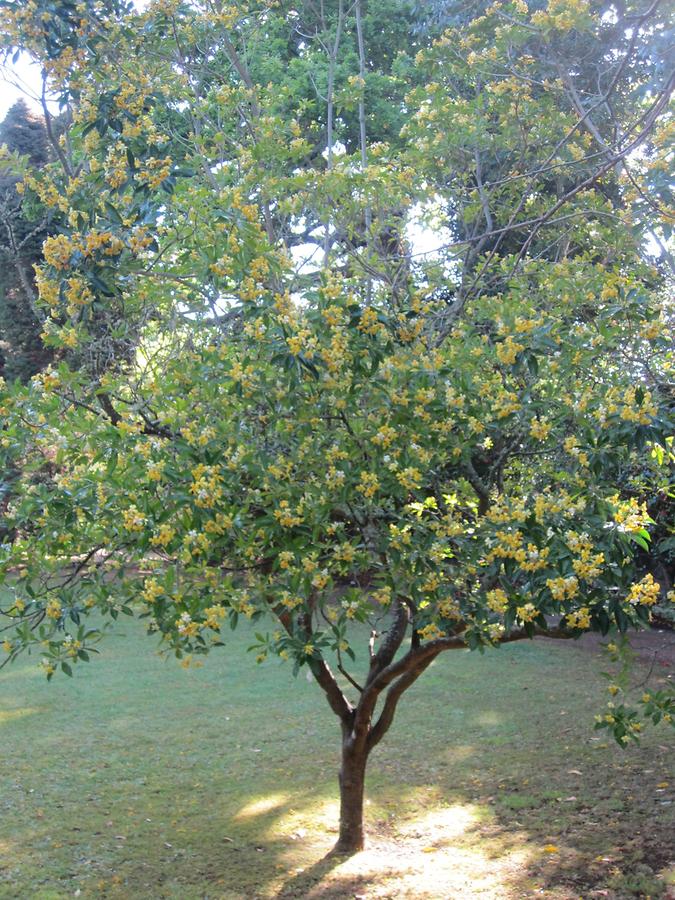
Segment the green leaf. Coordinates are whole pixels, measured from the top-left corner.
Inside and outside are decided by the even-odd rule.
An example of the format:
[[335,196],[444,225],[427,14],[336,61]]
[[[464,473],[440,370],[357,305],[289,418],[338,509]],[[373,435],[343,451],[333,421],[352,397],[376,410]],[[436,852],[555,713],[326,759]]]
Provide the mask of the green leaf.
[[105,203],[105,208],[108,213],[109,217],[118,225],[123,226],[123,221],[117,209],[107,200]]
[[117,466],[118,462],[118,453],[116,449],[113,449],[110,456],[106,469],[106,475],[111,476],[114,472]]

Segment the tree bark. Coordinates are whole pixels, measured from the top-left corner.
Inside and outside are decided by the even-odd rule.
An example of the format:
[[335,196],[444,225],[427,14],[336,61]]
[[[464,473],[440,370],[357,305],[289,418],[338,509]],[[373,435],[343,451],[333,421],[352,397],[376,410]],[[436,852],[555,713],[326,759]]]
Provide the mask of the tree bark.
[[352,854],[364,848],[363,810],[364,800],[365,774],[368,755],[368,749],[360,742],[355,745],[352,735],[343,738],[341,767],[339,775],[340,795],[340,818],[339,837],[333,852],[337,854]]

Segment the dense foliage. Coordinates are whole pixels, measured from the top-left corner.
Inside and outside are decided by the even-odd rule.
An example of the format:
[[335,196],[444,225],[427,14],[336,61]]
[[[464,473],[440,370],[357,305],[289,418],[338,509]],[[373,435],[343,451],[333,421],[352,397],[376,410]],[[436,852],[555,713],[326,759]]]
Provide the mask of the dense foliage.
[[[32,204],[61,211],[62,230],[46,240],[36,278],[54,365],[25,388],[4,386],[3,465],[22,470],[21,489],[5,515],[13,536],[0,561],[12,598],[4,603],[7,659],[35,647],[47,675],[87,659],[100,634],[86,624],[88,612],[140,614],[185,663],[222,642],[221,629],[245,617],[259,620],[258,659],[274,654],[311,669],[343,726],[342,849],[360,845],[364,761],[391,724],[399,698],[442,650],[482,649],[541,633],[559,637],[645,626],[661,590],[657,579],[636,566],[635,551],[649,549],[651,519],[645,497],[672,497],[672,349],[667,298],[669,75],[657,61],[667,28],[659,5],[610,7],[586,2],[496,3],[468,18],[444,3],[428,18],[412,3],[205,3],[158,0],[139,13],[111,4],[5,3],[5,42],[39,57],[70,121],[49,166],[27,170],[21,189]],[[640,712],[616,701],[601,720],[624,744],[638,734],[642,717],[671,719],[675,701],[663,692],[644,695]],[[371,656],[366,672],[354,671],[352,641],[365,633]]]

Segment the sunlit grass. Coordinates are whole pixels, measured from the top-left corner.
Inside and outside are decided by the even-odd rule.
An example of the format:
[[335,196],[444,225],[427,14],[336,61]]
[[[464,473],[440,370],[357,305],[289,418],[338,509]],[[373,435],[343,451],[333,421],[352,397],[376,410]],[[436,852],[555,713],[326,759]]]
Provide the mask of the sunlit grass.
[[0,727],[2,727],[3,723],[19,718],[31,715],[37,714],[41,711],[39,709],[27,707],[23,707],[16,709],[6,709],[4,710],[0,709]]
[[0,676],[0,737],[3,759],[0,801],[0,897],[60,898],[73,896],[134,898],[319,897],[556,897],[585,896],[590,888],[613,890],[616,897],[659,896],[655,873],[668,866],[673,845],[672,748],[664,731],[648,735],[641,751],[622,752],[592,731],[593,714],[606,699],[598,659],[575,645],[517,645],[483,656],[460,652],[442,656],[406,697],[392,731],[374,753],[369,767],[367,813],[370,836],[369,849],[349,860],[324,860],[336,837],[339,728],[315,684],[273,659],[257,667],[245,650],[249,635],[235,634],[198,669],[183,671],[174,660],[161,659],[137,622],[125,621],[102,646],[102,658],[48,684],[37,673],[37,658],[26,659]]

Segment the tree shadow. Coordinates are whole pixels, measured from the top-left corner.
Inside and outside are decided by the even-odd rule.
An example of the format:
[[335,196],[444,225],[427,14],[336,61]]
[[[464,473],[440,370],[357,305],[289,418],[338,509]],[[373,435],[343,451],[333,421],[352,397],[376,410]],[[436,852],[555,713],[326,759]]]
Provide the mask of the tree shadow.
[[[345,862],[346,856],[335,854],[331,849],[319,860],[307,868],[297,872],[289,879],[284,882],[283,886],[274,896],[280,900],[287,900],[294,897],[307,897],[309,892],[315,885],[323,880],[338,867]],[[358,879],[359,884],[354,883],[355,888],[363,886],[363,879]]]

